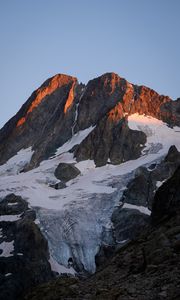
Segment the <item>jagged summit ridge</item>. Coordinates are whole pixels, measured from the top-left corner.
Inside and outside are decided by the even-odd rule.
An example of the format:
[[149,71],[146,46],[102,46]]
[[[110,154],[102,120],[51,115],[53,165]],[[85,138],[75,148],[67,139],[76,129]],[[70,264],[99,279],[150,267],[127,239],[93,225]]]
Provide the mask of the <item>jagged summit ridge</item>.
[[28,116],[41,102],[44,98],[50,95],[56,90],[61,87],[65,85],[71,84],[72,85],[70,89],[66,104],[65,105],[64,111],[66,112],[73,100],[73,90],[74,86],[77,81],[77,79],[73,77],[68,76],[66,75],[58,74],[56,75],[47,81],[39,88],[35,91],[35,95],[36,94],[34,99],[31,103],[30,106],[26,112],[25,116],[20,119],[17,123],[17,127],[18,127],[25,123]]
[[[91,126],[96,126],[95,130],[94,139],[100,131],[100,136],[98,136],[99,144],[101,144],[104,134],[113,135],[113,132],[121,128],[126,127],[128,132],[125,120],[126,116],[135,113],[143,114],[152,116],[170,123],[176,124],[180,121],[176,116],[176,111],[179,106],[175,109],[170,98],[166,96],[161,96],[154,91],[146,87],[131,84],[123,78],[114,73],[107,73],[89,81],[87,85],[79,84],[76,78],[68,75],[58,74],[44,82],[30,97],[15,116],[0,130],[0,164],[5,162],[23,148],[33,147],[34,153],[29,168],[35,167],[44,159],[49,157],[75,133]],[[114,163],[118,163],[125,158],[118,159],[115,156]],[[171,108],[167,113],[167,108],[168,104]],[[106,159],[99,164],[103,164],[108,160]],[[137,142],[143,144],[143,140]],[[139,149],[135,157],[139,154]],[[110,156],[109,152],[106,156]],[[115,144],[119,143],[116,140]]]

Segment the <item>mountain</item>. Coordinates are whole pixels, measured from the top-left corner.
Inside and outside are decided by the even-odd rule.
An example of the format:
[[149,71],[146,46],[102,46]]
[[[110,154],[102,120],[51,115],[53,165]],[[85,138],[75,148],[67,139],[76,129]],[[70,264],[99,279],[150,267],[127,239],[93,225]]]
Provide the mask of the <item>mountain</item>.
[[[134,85],[114,73],[107,73],[90,81],[87,85],[79,84],[75,77],[59,74],[45,81],[30,97],[15,116],[7,122],[0,132],[0,275],[0,288],[6,300],[19,299],[18,287],[22,281],[19,293],[63,273],[85,277],[96,272],[122,248],[138,237],[141,232],[151,231],[151,212],[154,208],[160,214],[152,217],[155,223],[167,209],[162,200],[161,204],[162,208],[156,207],[156,192],[173,174],[180,164],[180,99],[173,101],[169,97],[160,95],[150,88]],[[35,260],[34,267],[30,263],[30,256]],[[37,243],[37,254],[31,249]],[[44,268],[44,277],[37,273]],[[16,266],[13,270],[10,266],[10,260]],[[24,281],[22,263],[26,271]],[[31,248],[28,257],[26,247]],[[30,238],[26,241],[27,231]]]
[[[96,126],[86,142],[77,150],[76,154],[79,159],[89,158],[94,159],[97,164],[104,165],[107,161],[107,156],[116,164],[131,157],[136,159],[140,154],[139,143],[145,143],[145,138],[142,134],[129,131],[126,125],[125,116],[135,113],[149,115],[156,118],[164,120],[170,124],[179,125],[179,110],[180,102],[172,102],[169,97],[159,96],[155,91],[143,86],[132,85],[124,79],[113,73],[108,73],[88,82],[87,86],[79,84],[76,78],[69,76],[59,74],[45,81],[41,87],[35,91],[19,111],[0,131],[0,163],[3,163],[23,148],[33,147],[34,153],[30,164],[30,168],[38,166],[41,161],[48,158],[76,132],[92,126]],[[121,138],[126,139],[128,151],[127,158],[122,149],[117,154],[116,147],[119,147]],[[131,149],[130,140],[133,139],[134,149]],[[120,130],[119,136],[111,134]],[[91,143],[90,139],[96,139],[96,144]],[[88,152],[86,151],[90,144],[91,146]],[[104,145],[108,149],[104,152]],[[136,135],[138,140],[136,146]],[[122,123],[118,122],[122,119]]]

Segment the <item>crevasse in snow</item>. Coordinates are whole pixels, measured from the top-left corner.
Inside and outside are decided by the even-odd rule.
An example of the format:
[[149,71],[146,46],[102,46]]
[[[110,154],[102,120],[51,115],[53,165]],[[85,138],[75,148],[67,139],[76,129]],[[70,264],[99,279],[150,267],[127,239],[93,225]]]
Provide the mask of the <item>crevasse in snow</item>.
[[[142,165],[147,165],[160,158],[166,154],[170,146],[174,144],[180,151],[180,134],[176,128],[170,128],[161,121],[147,116],[135,114],[128,117],[129,128],[143,131],[147,136],[147,142],[140,158],[117,165],[108,164],[102,167],[96,168],[94,162],[89,160],[77,163],[72,154],[68,152],[73,146],[80,143],[95,127],[90,127],[73,135],[70,140],[57,150],[56,155],[50,159],[42,162],[39,167],[28,172],[24,173],[18,173],[22,166],[20,163],[21,159],[18,155],[14,157],[1,167],[0,171],[2,175],[0,183],[0,198],[12,192],[21,196],[28,201],[30,205],[36,209],[39,221],[39,226],[44,233],[48,240],[51,254],[53,261],[68,268],[68,259],[72,258],[74,265],[80,269],[84,269],[90,272],[95,272],[95,256],[99,248],[102,243],[108,243],[108,238],[104,239],[103,230],[109,232],[110,228],[110,219],[115,206],[119,205],[119,201],[122,195],[124,188],[132,177],[135,169]],[[58,181],[54,175],[54,170],[60,162],[73,163],[82,172],[79,176],[69,181],[66,188],[58,190],[52,189],[49,185]],[[132,207],[147,214],[151,213],[146,208],[137,206]],[[29,150],[22,150],[28,161],[30,156]]]

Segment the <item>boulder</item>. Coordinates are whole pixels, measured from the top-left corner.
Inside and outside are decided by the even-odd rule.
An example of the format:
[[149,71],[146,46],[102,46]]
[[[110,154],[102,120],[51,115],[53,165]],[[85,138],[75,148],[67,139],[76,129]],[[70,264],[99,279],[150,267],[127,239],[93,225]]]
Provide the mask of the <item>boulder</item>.
[[55,170],[55,173],[54,173],[57,179],[61,180],[63,183],[75,178],[76,177],[81,173],[78,168],[76,168],[73,164],[61,163],[60,163]]

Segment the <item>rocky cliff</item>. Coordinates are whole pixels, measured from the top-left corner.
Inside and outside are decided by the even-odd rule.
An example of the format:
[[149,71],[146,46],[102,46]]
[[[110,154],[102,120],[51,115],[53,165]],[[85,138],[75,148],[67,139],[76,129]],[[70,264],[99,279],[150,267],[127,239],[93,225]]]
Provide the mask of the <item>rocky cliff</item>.
[[49,262],[48,263],[49,257],[48,245],[46,240],[35,223],[36,215],[35,211],[29,208],[27,202],[20,197],[10,193],[7,197],[0,202],[0,291],[1,299],[8,300],[18,300],[23,291],[35,286],[43,282],[45,282],[53,278],[53,274]]
[[[139,86],[131,84],[124,79],[113,73],[107,73],[99,77],[88,82],[86,86],[79,84],[76,78],[70,76],[59,74],[45,81],[30,97],[15,116],[0,130],[0,163],[2,164],[21,149],[33,146],[34,153],[29,168],[35,167],[43,160],[53,155],[58,147],[62,145],[76,132],[92,126],[96,126],[94,130],[91,134],[76,151],[75,154],[79,160],[86,158],[95,159],[97,165],[102,165],[106,163],[108,158],[115,164],[127,159],[138,157],[140,152],[140,145],[145,144],[145,138],[142,134],[130,131],[124,119],[127,115],[135,113],[149,115],[164,120],[170,124],[178,125],[180,121],[177,112],[179,112],[179,102],[172,102],[169,97],[159,95],[154,91],[144,86]],[[122,140],[126,140],[125,147],[127,147],[126,154],[123,149],[119,148]],[[102,154],[104,147],[107,147],[106,151]],[[130,150],[132,144],[134,148]]]

